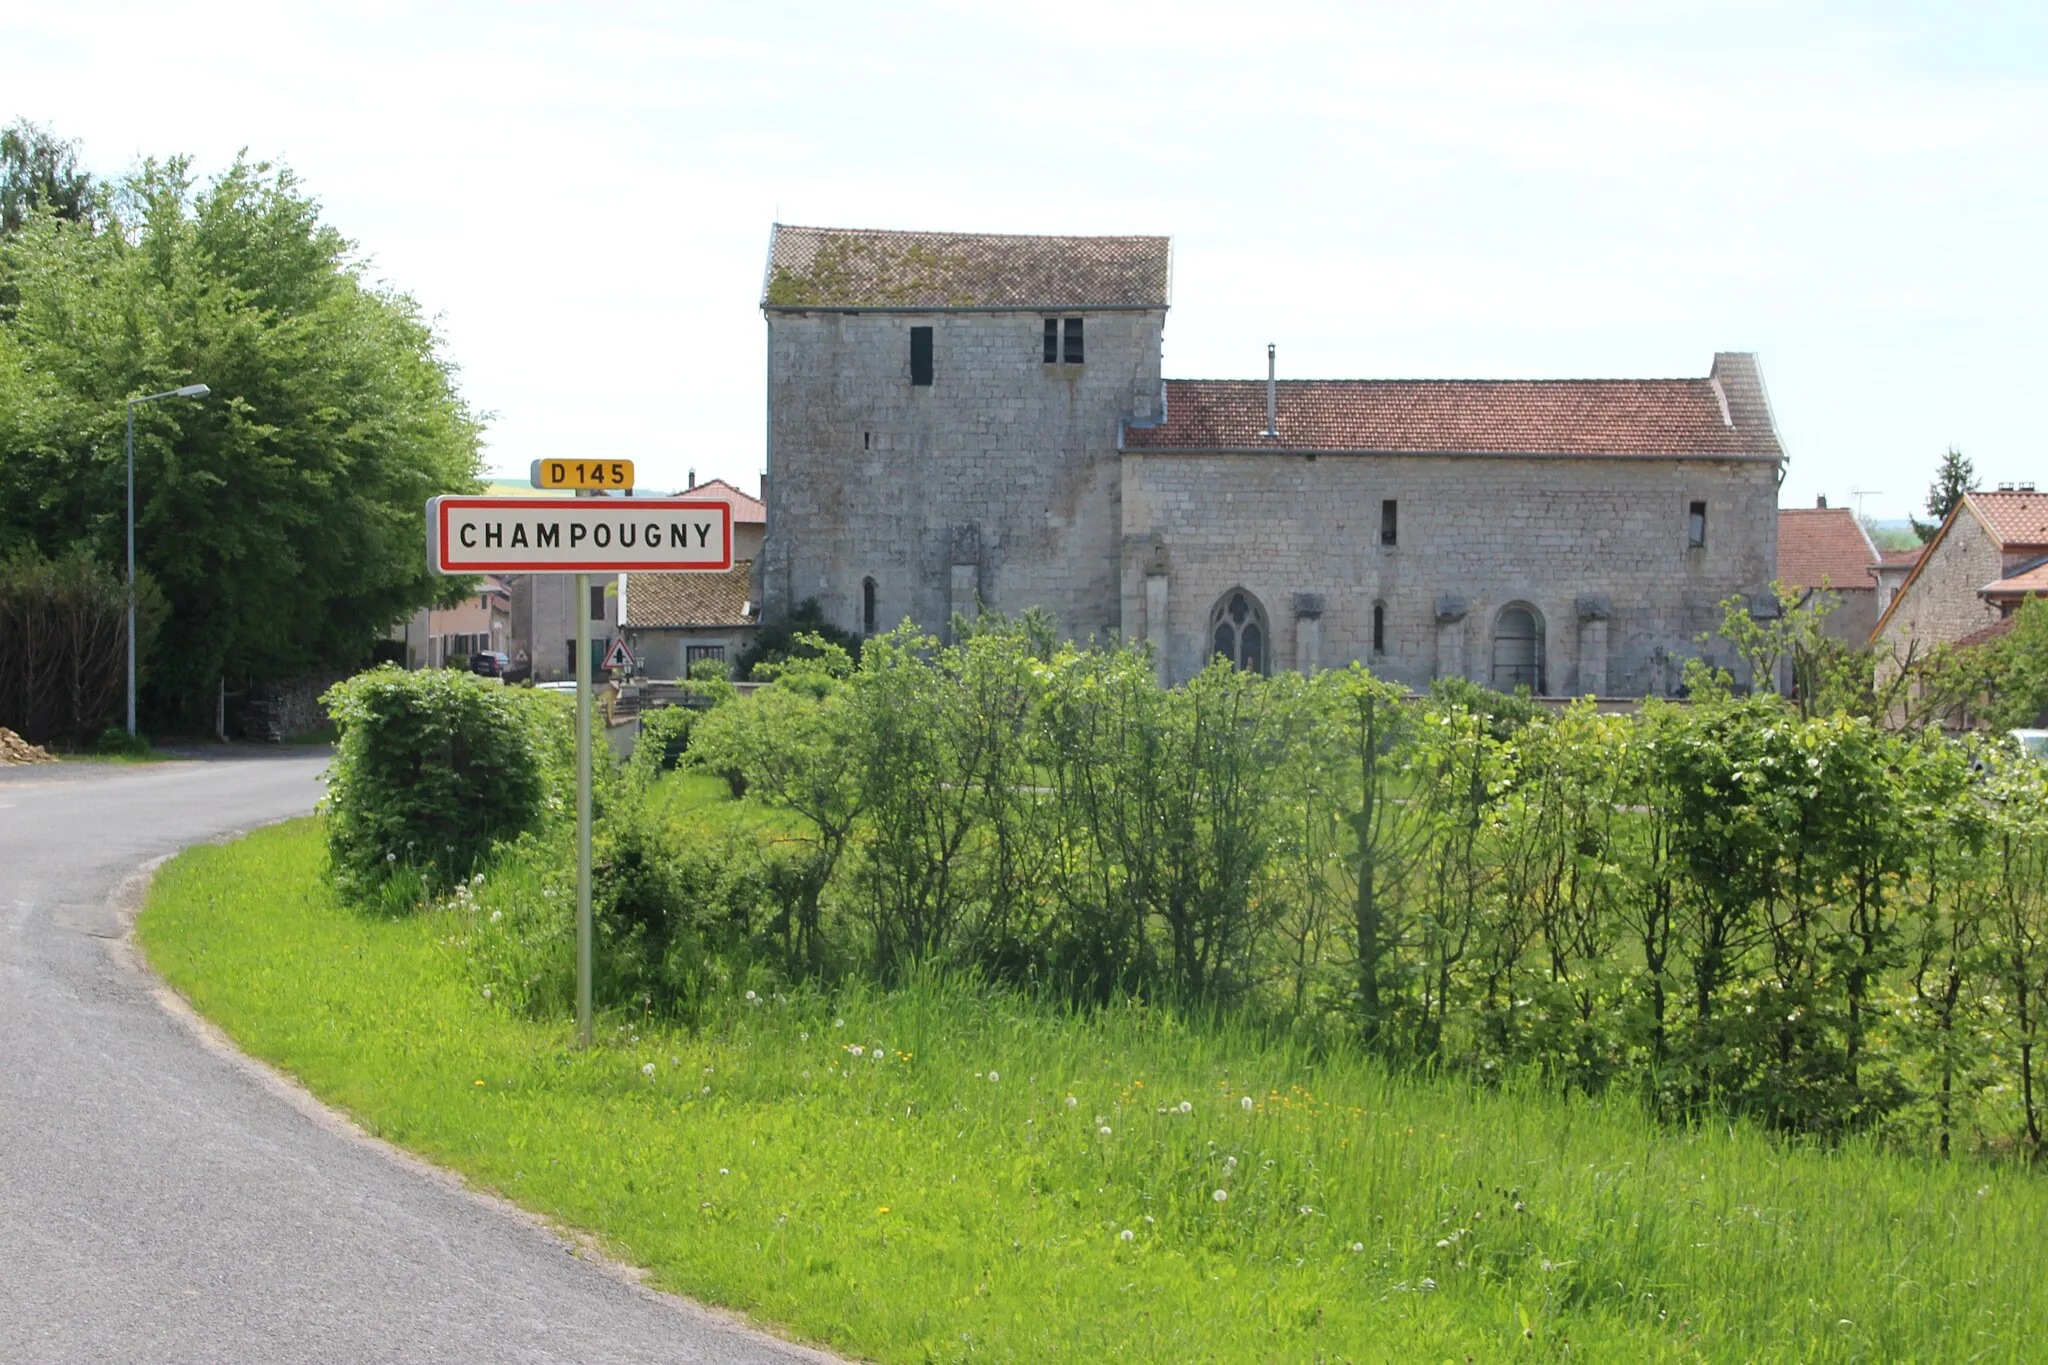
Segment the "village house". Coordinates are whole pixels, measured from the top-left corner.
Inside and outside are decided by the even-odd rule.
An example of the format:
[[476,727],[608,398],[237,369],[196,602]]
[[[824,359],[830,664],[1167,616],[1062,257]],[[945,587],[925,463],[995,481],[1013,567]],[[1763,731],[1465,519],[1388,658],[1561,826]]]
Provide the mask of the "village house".
[[1961,645],[1993,638],[2028,596],[2048,596],[2048,495],[2025,483],[1965,493],[1931,539],[1878,620],[1869,640],[1885,666],[1897,666],[1940,645]]
[[1850,508],[1830,508],[1823,496],[1814,508],[1789,508],[1778,511],[1777,581],[1798,593],[1798,607],[1817,605],[1821,599],[1831,599],[1831,605],[1822,621],[1823,634],[1859,649],[1864,648],[1877,621],[1879,588],[1874,572],[1881,558],[1869,535]]
[[756,636],[760,621],[754,586],[754,564],[760,554],[767,521],[764,503],[720,478],[697,484],[692,470],[691,486],[674,497],[723,501],[731,508],[734,564],[730,570],[714,573],[633,573],[621,575],[622,631],[640,674],[655,679],[683,679],[696,664],[710,659],[729,668]]
[[1070,637],[1149,641],[1162,678],[1181,682],[1218,654],[1256,670],[1335,668],[1355,659],[1411,687],[1450,675],[1546,695],[1671,693],[1693,655],[1741,672],[1734,650],[1713,636],[1730,595],[1768,613],[1778,556],[1776,494],[1784,459],[1754,356],[1722,352],[1700,378],[1563,380],[1277,380],[1227,380],[1165,380],[1160,370],[1171,279],[1169,239],[890,232],[775,226],[762,302],[768,335],[767,521],[757,596],[771,618],[815,598],[829,621],[867,635],[904,619],[941,631],[955,614],[1049,608]]
[[389,633],[392,640],[402,642],[408,668],[443,667],[452,659],[464,660],[480,651],[509,652],[512,635],[512,593],[503,578],[495,575],[482,576],[476,593],[446,608],[423,608]]

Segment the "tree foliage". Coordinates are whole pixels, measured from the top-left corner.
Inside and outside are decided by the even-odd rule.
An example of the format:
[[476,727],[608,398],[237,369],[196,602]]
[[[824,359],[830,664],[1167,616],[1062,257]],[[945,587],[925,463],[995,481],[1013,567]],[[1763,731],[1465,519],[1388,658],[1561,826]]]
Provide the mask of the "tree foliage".
[[422,509],[427,496],[476,486],[480,425],[463,401],[431,328],[411,298],[370,280],[362,261],[289,170],[242,159],[201,188],[183,159],[147,162],[98,199],[96,214],[74,221],[40,198],[0,248],[0,553],[25,546],[53,556],[78,548],[109,565],[123,561],[126,399],[201,381],[213,389],[210,399],[160,401],[134,408],[137,560],[162,589],[170,615],[145,665],[144,708],[158,726],[190,727],[210,718],[215,685],[362,662],[390,622],[462,585],[430,578],[422,561]]
[[1929,488],[1926,506],[1931,520],[1923,523],[1916,518],[1910,519],[1913,530],[1923,544],[1930,541],[1966,493],[1976,490],[1978,483],[1972,462],[1952,445],[1943,455],[1934,479]]
[[91,224],[95,218],[97,187],[91,175],[78,165],[78,144],[58,139],[55,134],[24,119],[0,130],[0,235],[17,233],[38,209],[74,223]]

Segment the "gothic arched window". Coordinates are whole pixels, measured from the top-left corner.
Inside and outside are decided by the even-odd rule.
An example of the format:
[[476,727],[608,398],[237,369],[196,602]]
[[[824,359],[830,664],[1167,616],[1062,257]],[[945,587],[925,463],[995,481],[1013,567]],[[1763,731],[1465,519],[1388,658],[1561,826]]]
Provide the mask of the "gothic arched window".
[[1269,632],[1264,610],[1255,597],[1239,587],[1227,592],[1212,611],[1209,631],[1211,656],[1220,655],[1240,669],[1261,674],[1267,673]]
[[1519,603],[1504,608],[1495,619],[1492,647],[1490,685],[1495,691],[1508,693],[1523,685],[1539,695],[1542,691],[1542,635],[1540,618],[1533,608]]

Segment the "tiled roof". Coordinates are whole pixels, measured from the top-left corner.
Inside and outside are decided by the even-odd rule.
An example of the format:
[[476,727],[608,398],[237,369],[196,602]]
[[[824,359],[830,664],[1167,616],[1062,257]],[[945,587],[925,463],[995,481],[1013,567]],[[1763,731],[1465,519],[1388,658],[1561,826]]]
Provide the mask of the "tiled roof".
[[2036,546],[2048,547],[2048,493],[2029,491],[1975,491],[1964,495],[2006,549]]
[[1984,595],[2010,596],[2032,594],[2048,594],[2048,563],[2042,563],[1988,585],[1979,591]]
[[1875,548],[1850,508],[1794,508],[1778,510],[1777,577],[1789,586],[1808,590],[1827,586],[1839,590],[1872,590],[1874,586],[1869,570],[1878,557]]
[[1167,307],[1170,281],[1170,238],[1036,236],[821,228],[777,224],[773,230],[763,308],[1058,308]]
[[1981,629],[1966,635],[1953,642],[1953,649],[1964,649],[1989,643],[2010,633],[2016,625],[2017,616],[2007,616]]
[[752,572],[751,561],[737,561],[730,570],[712,573],[678,573],[636,572],[628,575],[625,628],[737,627],[757,625],[757,620],[742,613],[749,601]]
[[765,504],[722,479],[713,478],[674,495],[679,498],[719,499],[731,504],[733,524],[765,524]]
[[1778,455],[1775,440],[1764,446],[1726,420],[1712,381],[1705,379],[1652,380],[1292,380],[1277,383],[1277,440],[1264,438],[1267,384],[1257,380],[1167,380],[1165,419],[1153,427],[1126,427],[1124,445],[1130,450],[1346,450],[1380,452],[1584,455]]
[[1918,563],[1927,548],[1924,543],[1906,549],[1882,551],[1877,564],[1886,569],[1910,568]]

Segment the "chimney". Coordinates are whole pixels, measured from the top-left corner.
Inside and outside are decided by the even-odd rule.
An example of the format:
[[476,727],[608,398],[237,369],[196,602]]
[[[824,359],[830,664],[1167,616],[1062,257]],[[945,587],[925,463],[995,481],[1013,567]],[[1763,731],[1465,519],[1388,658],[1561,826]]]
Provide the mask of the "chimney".
[[1263,437],[1277,439],[1276,419],[1277,415],[1276,347],[1269,342],[1268,351],[1267,421]]
[[690,468],[687,472],[686,490],[695,488],[697,484],[696,472],[694,468]]
[[2036,491],[2036,485],[2032,480],[2018,483],[2016,491],[2022,492],[2031,493]]
[[2009,492],[2016,491],[2014,484],[2010,481],[2004,481],[1997,484],[1997,491],[2004,492]]
[[1825,495],[1817,495],[1816,504],[1816,508],[1820,510],[1825,510],[1829,506]]

